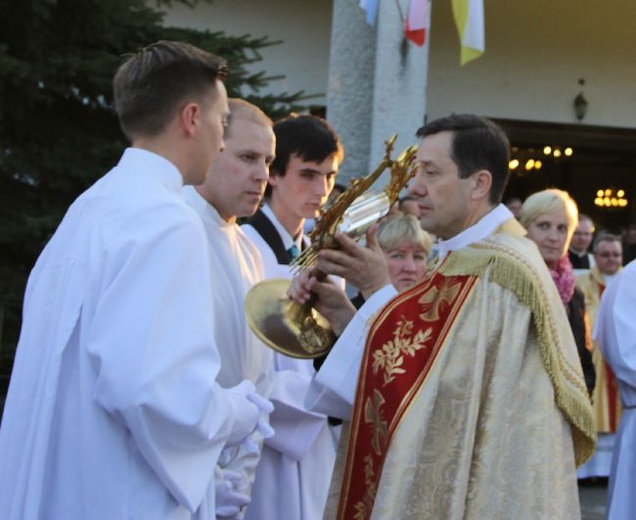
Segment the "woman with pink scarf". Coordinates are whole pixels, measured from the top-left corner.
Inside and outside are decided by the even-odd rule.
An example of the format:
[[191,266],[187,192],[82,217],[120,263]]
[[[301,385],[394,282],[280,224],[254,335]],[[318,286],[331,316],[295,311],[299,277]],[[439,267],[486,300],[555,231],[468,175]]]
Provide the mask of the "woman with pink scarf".
[[566,310],[581,360],[587,389],[591,395],[596,377],[591,355],[592,346],[583,293],[575,285],[575,279],[572,265],[567,255],[568,247],[578,221],[578,209],[576,203],[567,192],[556,189],[546,189],[528,197],[521,208],[520,223],[527,229],[527,237],[535,242],[554,280]]

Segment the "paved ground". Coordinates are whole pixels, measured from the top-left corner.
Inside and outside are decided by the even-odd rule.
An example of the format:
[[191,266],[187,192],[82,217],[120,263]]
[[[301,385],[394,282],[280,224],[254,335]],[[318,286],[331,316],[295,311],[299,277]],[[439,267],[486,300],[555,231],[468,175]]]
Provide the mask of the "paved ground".
[[595,486],[579,486],[579,494],[581,506],[582,520],[604,520],[605,516],[607,493],[607,487],[602,485]]

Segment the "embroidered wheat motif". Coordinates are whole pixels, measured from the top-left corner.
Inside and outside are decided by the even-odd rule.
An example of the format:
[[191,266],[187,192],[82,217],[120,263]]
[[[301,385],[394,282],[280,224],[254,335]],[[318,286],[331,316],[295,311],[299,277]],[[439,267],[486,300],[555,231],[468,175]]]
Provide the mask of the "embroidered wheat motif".
[[406,371],[402,368],[404,361],[404,355],[414,356],[415,352],[426,347],[426,343],[432,335],[432,327],[425,330],[426,331],[418,330],[413,336],[413,322],[403,318],[399,321],[392,340],[386,343],[379,349],[373,352],[373,370],[375,374],[384,369],[383,381],[385,386],[394,380],[396,376]]

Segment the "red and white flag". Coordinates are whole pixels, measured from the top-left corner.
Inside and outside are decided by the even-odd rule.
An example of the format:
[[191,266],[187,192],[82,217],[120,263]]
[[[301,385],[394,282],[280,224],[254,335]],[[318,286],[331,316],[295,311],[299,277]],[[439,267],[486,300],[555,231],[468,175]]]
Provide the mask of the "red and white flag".
[[404,30],[406,38],[410,40],[418,46],[423,46],[426,40],[426,33],[430,24],[430,0],[411,0],[408,11],[408,15],[406,21]]

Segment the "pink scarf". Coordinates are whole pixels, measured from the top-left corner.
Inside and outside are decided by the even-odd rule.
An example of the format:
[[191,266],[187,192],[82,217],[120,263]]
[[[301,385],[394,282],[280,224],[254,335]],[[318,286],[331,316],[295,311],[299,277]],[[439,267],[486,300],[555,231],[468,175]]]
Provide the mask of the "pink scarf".
[[573,266],[567,254],[559,260],[555,269],[549,268],[550,273],[555,283],[564,306],[567,306],[571,299],[575,288],[575,279],[573,271]]

